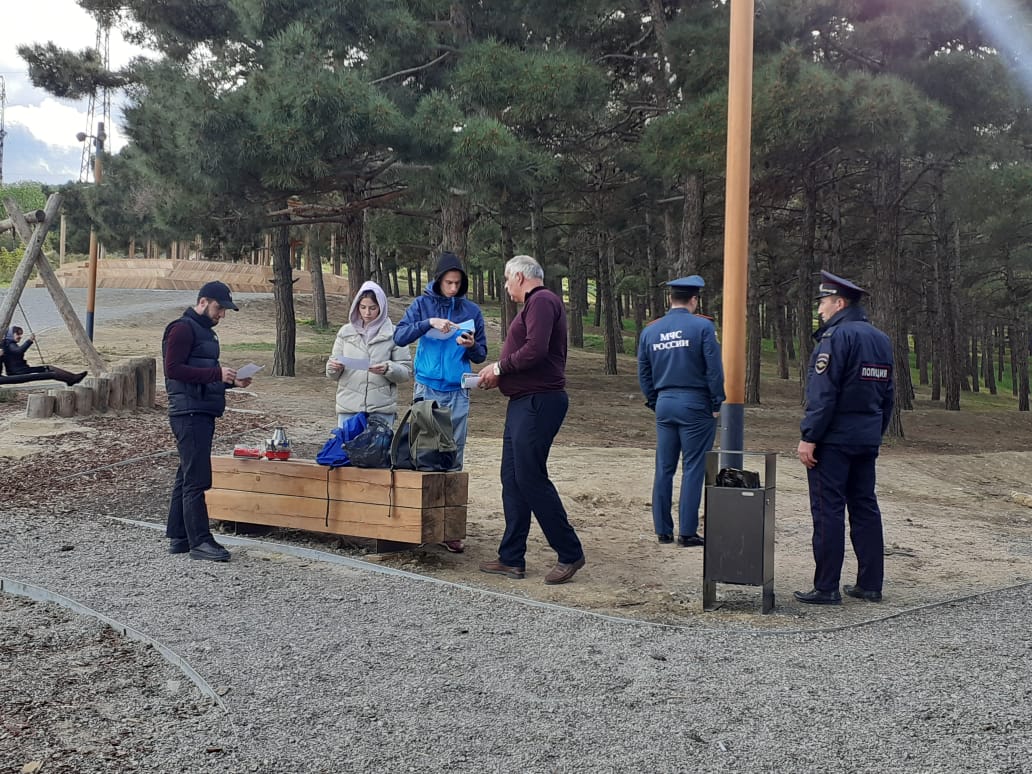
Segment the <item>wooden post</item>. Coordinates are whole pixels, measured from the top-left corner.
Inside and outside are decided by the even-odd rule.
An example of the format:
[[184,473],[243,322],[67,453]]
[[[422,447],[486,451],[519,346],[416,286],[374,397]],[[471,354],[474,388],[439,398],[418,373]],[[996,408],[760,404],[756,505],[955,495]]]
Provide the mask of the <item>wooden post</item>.
[[47,418],[53,416],[55,409],[55,398],[49,394],[35,393],[28,396],[26,408],[26,418]]
[[115,364],[113,371],[118,377],[121,383],[122,397],[122,408],[131,411],[136,409],[137,405],[137,381],[135,369],[124,363]]
[[155,402],[156,362],[154,358],[141,357],[129,359],[127,365],[135,373],[136,385],[136,404],[138,409],[153,409]]
[[75,397],[75,413],[79,416],[87,416],[91,414],[93,410],[94,400],[94,393],[91,388],[80,385],[70,388]]
[[65,261],[66,243],[66,235],[67,227],[65,214],[62,211],[60,225],[59,252],[59,266],[62,266]]
[[[0,306],[0,330],[5,331],[10,327],[14,311],[36,262],[37,255],[40,251],[46,234],[54,219],[62,201],[61,195],[56,193],[50,195],[46,204],[44,220],[31,234],[27,240],[25,254],[18,266]],[[28,229],[23,217],[16,217],[15,212],[21,214],[20,208],[9,197],[5,197],[4,201],[14,226],[18,227],[17,220]]]
[[94,391],[94,404],[95,408],[98,413],[105,413],[109,410],[112,379],[99,375],[98,377],[89,377],[83,381],[83,384]]
[[[34,260],[37,269],[68,329],[93,371],[99,373],[105,370],[105,362],[90,340],[43,251],[41,238]],[[35,232],[31,232],[16,202],[9,197],[5,197],[4,203],[12,219],[14,227],[23,241],[30,242],[47,224],[38,226]],[[0,320],[3,324],[2,329],[6,331],[9,326],[14,306],[20,298],[25,282],[17,288],[13,279],[4,301],[5,306],[10,300],[11,309],[10,316],[6,316],[0,309]],[[60,206],[60,196],[54,193],[47,202],[48,209],[54,196],[58,196],[56,206]]]
[[58,416],[67,418],[75,415],[76,411],[76,394],[74,390],[69,388],[51,390],[50,394],[55,398],[55,412]]
[[121,411],[124,405],[123,390],[124,383],[119,374],[112,372],[102,373],[100,378],[106,379],[109,383],[108,404],[109,411]]

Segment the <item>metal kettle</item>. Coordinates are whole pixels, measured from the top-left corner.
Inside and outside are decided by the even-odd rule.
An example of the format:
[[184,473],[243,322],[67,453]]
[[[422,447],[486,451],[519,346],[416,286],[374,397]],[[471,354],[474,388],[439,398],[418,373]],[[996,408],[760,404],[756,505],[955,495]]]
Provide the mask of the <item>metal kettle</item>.
[[274,449],[281,451],[290,448],[290,442],[287,438],[287,431],[282,427],[278,427],[274,430],[272,430],[272,438],[269,439],[269,443],[272,447]]
[[268,443],[270,450],[281,451],[290,449],[290,442],[287,437],[284,427],[276,427]]

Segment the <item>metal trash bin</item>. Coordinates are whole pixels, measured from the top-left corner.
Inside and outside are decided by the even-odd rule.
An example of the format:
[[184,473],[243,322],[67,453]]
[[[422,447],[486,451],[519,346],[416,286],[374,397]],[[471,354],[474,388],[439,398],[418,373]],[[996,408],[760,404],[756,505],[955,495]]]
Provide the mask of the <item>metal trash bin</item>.
[[[705,539],[703,573],[703,610],[708,611],[716,609],[716,583],[763,586],[762,610],[765,615],[774,608],[774,528],[776,473],[776,453],[712,451],[707,453],[704,498]],[[722,460],[731,460],[740,464],[743,457],[764,457],[764,473],[758,489],[719,486],[716,483]]]

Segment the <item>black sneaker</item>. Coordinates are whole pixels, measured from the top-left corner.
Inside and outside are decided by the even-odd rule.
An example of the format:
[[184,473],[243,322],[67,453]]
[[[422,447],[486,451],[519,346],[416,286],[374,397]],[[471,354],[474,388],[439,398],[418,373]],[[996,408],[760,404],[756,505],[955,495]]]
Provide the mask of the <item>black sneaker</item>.
[[883,599],[881,591],[872,591],[866,590],[857,585],[843,585],[843,592],[848,596],[874,602],[879,602]]
[[794,592],[795,599],[806,604],[831,605],[837,605],[841,604],[841,595],[837,590],[827,592],[814,589],[808,592]]
[[191,559],[225,562],[230,560],[230,552],[212,539],[204,542],[190,549],[189,551]]
[[169,554],[180,554],[189,552],[190,550],[189,540],[186,538],[181,539],[170,539]]
[[668,544],[673,543],[673,536],[670,534],[657,534],[657,539],[660,544]]
[[683,547],[697,547],[704,546],[704,539],[696,533],[692,535],[680,535],[677,539],[677,545]]

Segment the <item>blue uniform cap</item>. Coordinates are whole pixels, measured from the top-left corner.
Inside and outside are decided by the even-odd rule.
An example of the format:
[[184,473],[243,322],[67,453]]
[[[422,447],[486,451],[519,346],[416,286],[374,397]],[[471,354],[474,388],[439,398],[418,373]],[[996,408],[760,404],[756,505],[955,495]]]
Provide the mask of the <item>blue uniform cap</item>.
[[683,291],[699,290],[706,285],[702,277],[698,275],[691,275],[689,276],[680,278],[669,281],[665,283],[671,289]]
[[830,273],[822,270],[821,275],[822,280],[818,292],[817,299],[833,295],[840,295],[850,300],[857,301],[867,292],[850,281]]

